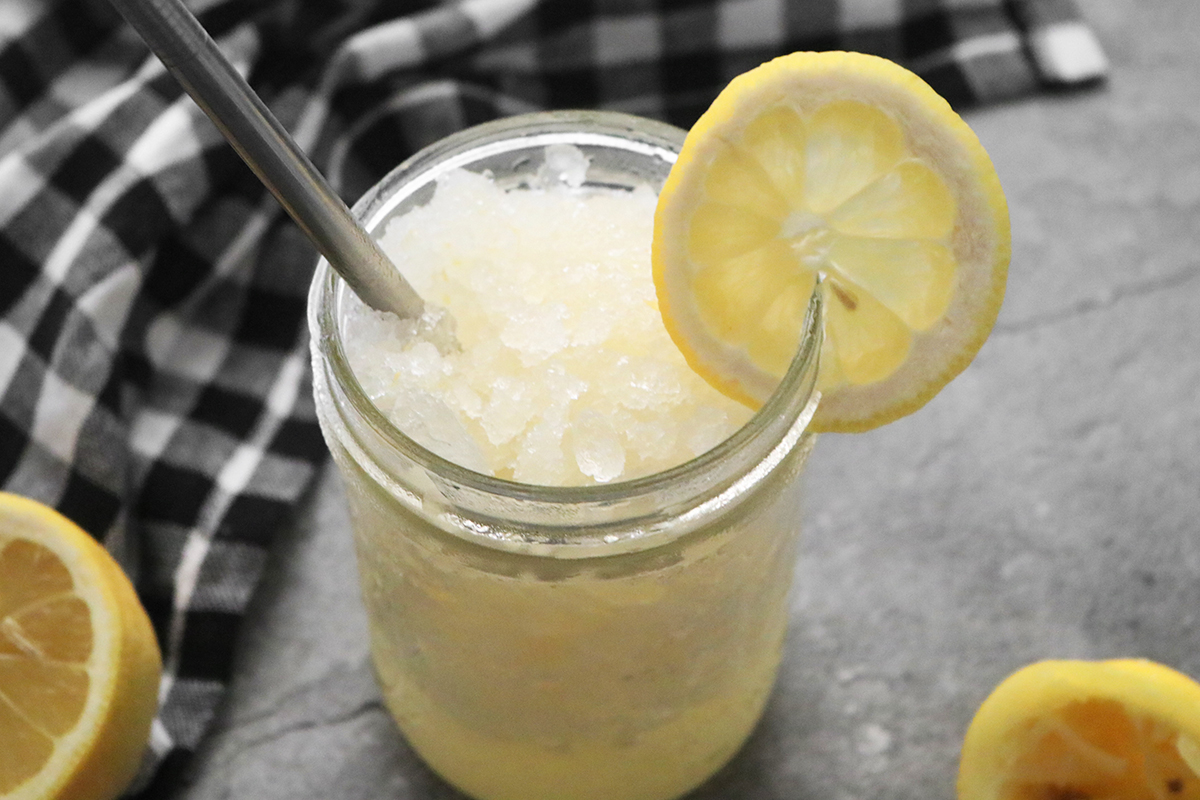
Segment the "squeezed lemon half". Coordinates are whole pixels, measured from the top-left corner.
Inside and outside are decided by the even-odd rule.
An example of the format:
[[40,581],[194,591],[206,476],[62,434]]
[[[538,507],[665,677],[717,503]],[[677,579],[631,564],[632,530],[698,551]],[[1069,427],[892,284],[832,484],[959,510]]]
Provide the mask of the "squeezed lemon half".
[[162,659],[148,618],[123,570],[97,542],[55,510],[17,495],[0,492],[0,796],[9,800],[111,800],[127,787],[141,762],[156,705]]
[[769,397],[797,350],[804,314],[820,274],[825,303],[824,338],[818,382],[822,397],[812,424],[814,430],[861,431],[889,422],[922,406],[973,359],[992,328],[1002,302],[1011,247],[1007,207],[994,167],[974,133],[937,93],[913,73],[883,58],[848,52],[801,52],[775,59],[734,79],[693,127],[662,190],[656,212],[652,259],[659,304],[667,329],[693,368],[720,391],[756,408]]
[[958,782],[958,800],[1200,800],[1200,685],[1181,673],[1152,661],[1128,659],[1099,662],[1079,661],[1044,661],[1020,669],[1000,684],[977,711],[964,740]]

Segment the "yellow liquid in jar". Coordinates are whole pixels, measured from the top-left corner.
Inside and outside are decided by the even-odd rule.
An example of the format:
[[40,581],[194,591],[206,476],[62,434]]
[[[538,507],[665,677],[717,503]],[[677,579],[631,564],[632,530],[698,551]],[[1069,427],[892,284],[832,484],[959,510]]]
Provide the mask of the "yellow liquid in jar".
[[412,517],[364,482],[347,481],[359,545],[363,591],[371,622],[372,651],[385,702],[412,746],[435,771],[472,797],[491,800],[666,800],[698,786],[736,753],[757,722],[774,681],[787,624],[787,601],[797,540],[798,472],[807,450],[797,453],[793,465],[727,520],[691,535],[653,556],[617,565],[573,563],[543,566],[520,554],[485,553]]
[[[798,528],[798,480],[812,437],[796,447],[747,500],[671,543],[640,553],[571,560],[492,550],[429,521],[445,498],[422,495],[422,518],[384,491],[334,437],[330,444],[346,482],[371,633],[372,655],[388,709],[413,747],[437,773],[478,800],[668,800],[698,786],[738,751],[763,711],[781,656]],[[392,222],[383,242],[421,294],[454,315],[462,351],[447,353],[388,328],[396,322],[361,307],[345,323],[348,358],[370,398],[403,430],[429,449],[480,472],[527,483],[567,485],[621,481],[667,469],[711,448],[746,422],[751,412],[716,392],[690,370],[662,327],[650,278],[649,241],[655,196],[649,190],[588,194],[562,187],[503,194],[481,176],[456,173],[442,179],[431,203]],[[440,428],[411,417],[421,408]]]

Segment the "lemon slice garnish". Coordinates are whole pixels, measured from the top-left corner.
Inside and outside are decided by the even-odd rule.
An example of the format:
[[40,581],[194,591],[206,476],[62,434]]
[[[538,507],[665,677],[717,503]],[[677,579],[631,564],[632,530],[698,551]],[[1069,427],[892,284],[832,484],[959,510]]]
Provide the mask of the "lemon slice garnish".
[[995,170],[978,139],[947,103],[916,75],[887,60],[857,53],[799,53],[778,58],[734,79],[691,130],[658,199],[652,253],[656,288],[665,325],[695,371],[726,394],[756,408],[771,394],[796,351],[805,312],[819,274],[824,276],[825,336],[818,385],[823,397],[811,427],[817,430],[856,431],[876,427],[918,409],[969,363],[991,331],[1003,298],[1011,244],[1007,207]]

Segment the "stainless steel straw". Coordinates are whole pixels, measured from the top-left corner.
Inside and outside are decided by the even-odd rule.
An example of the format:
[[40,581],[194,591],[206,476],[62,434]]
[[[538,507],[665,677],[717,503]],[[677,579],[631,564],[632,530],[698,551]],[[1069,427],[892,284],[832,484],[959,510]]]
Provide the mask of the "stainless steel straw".
[[360,298],[370,306],[409,318],[420,317],[425,304],[361,225],[277,119],[223,55],[203,27],[180,0],[110,0],[204,111],[243,159]]

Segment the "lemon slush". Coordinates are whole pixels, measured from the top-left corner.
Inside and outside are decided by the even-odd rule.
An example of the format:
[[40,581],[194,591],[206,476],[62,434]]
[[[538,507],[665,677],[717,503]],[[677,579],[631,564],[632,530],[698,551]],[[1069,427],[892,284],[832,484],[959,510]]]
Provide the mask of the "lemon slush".
[[388,708],[413,747],[445,779],[480,800],[667,800],[697,786],[731,758],[756,724],[775,678],[783,644],[798,525],[799,474],[809,451],[819,333],[813,319],[783,388],[756,416],[694,375],[664,330],[654,299],[649,253],[656,192],[674,160],[684,132],[647,120],[609,113],[561,112],[513,118],[452,136],[398,168],[355,208],[426,300],[445,307],[454,322],[453,337],[439,320],[403,321],[366,309],[322,264],[310,298],[317,411],[349,497],[374,662]]

